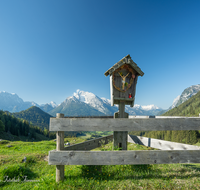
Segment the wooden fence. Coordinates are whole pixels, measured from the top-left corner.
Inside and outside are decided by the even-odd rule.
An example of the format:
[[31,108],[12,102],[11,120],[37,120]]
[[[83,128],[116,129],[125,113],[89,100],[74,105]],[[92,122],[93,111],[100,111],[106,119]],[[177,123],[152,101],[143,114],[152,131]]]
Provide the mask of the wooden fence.
[[57,149],[55,150],[49,151],[49,165],[56,165],[56,181],[64,180],[64,165],[111,165],[144,164],[161,164],[184,163],[200,163],[200,151],[199,147],[195,146],[154,139],[129,135],[128,138],[128,142],[141,144],[147,146],[148,146],[162,150],[133,151],[87,151],[100,146],[102,141],[106,143],[114,137],[112,135],[92,140],[82,143],[64,148],[64,131],[156,131],[179,130],[200,130],[200,117],[195,117],[191,118],[185,117],[170,117],[152,118],[147,117],[139,118],[135,117],[127,119],[128,118],[115,118],[117,119],[109,118],[64,118],[64,114],[57,114],[57,118],[50,118],[50,131],[57,131]]

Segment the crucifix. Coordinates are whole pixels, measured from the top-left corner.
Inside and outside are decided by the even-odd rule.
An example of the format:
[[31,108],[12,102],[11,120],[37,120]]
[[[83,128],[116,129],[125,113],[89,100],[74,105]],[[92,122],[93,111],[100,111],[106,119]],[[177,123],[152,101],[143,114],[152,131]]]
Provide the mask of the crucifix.
[[[108,70],[105,72],[105,76],[111,75],[110,76],[110,81],[111,103],[112,107],[116,104],[120,105],[119,106],[119,108],[118,112],[114,113],[114,117],[115,119],[126,118],[128,119],[128,113],[125,112],[125,105],[130,105],[132,108],[134,105],[136,87],[138,76],[143,76],[144,74],[134,61],[131,59],[130,55],[127,55],[127,56],[123,58],[112,67]],[[127,150],[127,143],[128,133],[125,128],[123,131],[114,131],[113,136],[113,140],[114,140],[113,144],[114,148],[116,147],[121,149],[122,150]]]
[[129,73],[125,76],[124,76],[120,73],[118,72],[122,79],[122,90],[124,90],[125,82],[126,78],[129,74]]

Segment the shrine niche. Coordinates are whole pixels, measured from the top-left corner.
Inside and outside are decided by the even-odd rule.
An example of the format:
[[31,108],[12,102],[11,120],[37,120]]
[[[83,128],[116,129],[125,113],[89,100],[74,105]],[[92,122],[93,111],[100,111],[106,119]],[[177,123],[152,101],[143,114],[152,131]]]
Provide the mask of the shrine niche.
[[131,59],[130,55],[128,55],[122,59],[114,65],[107,71],[105,73],[106,76],[110,75],[110,83],[111,101],[111,105],[114,106],[114,104],[120,104],[120,101],[125,101],[125,104],[130,106],[133,107],[134,103],[136,88],[136,87],[138,76],[143,76],[144,74],[134,61]]
[[124,65],[123,65],[119,68],[113,72],[112,77],[112,83],[116,90],[117,89],[118,91],[125,92],[132,86],[130,85],[132,85],[135,78],[135,74],[136,74],[134,70],[133,71],[132,67],[126,64]]

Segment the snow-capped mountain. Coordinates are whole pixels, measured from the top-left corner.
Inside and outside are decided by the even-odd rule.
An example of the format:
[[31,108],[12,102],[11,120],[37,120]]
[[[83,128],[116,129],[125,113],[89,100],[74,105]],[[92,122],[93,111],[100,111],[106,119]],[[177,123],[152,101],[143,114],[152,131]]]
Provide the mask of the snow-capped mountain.
[[67,98],[61,104],[54,109],[48,113],[54,116],[57,114],[55,113],[62,113],[66,116],[101,116],[105,115],[105,114],[99,111],[93,107],[89,104],[84,102],[85,101],[81,101],[74,96],[71,96]]
[[111,100],[109,99],[107,99],[103,97],[101,99],[106,103],[107,103],[111,104]]
[[80,101],[85,103],[89,105],[94,108],[100,112],[101,112],[106,115],[112,115],[117,109],[115,107],[111,107],[109,102],[105,99],[103,100],[94,94],[90,92],[85,92],[78,89],[73,95],[75,97]]
[[49,102],[51,103],[46,103],[49,105],[53,107],[54,108],[56,108],[58,105],[53,101]]
[[200,84],[198,85],[193,85],[185,89],[182,93],[176,105],[177,106],[188,100],[189,98],[196,94],[200,91]]
[[12,112],[19,112],[23,110],[25,110],[31,107],[32,106],[36,106],[40,108],[46,112],[47,112],[53,109],[57,106],[55,102],[51,102],[48,104],[46,104],[40,105],[32,101],[33,102],[27,101],[22,101],[24,100],[17,95],[18,94],[13,93],[9,93],[4,91],[0,91],[0,110],[2,110]]
[[143,106],[136,104],[135,103],[134,107],[126,106],[125,110],[128,114],[129,112],[129,115],[156,115],[161,111],[164,109],[158,107],[154,105],[149,105]]
[[[94,94],[89,92],[82,91],[78,89],[73,95],[65,99],[62,103],[58,105],[52,101],[49,103],[38,105],[37,103],[28,101],[23,101],[17,94],[13,93],[9,93],[4,91],[0,91],[0,110],[12,112],[19,112],[27,109],[32,106],[36,106],[40,108],[44,111],[54,116],[58,113],[63,113],[67,116],[87,116],[114,115],[114,112],[118,112],[118,105],[111,106],[111,99],[101,98]],[[145,105],[143,106],[135,104],[134,107],[126,106],[125,111],[131,115],[158,115],[167,111],[160,108],[154,105]],[[200,91],[200,84],[198,85],[194,85],[189,87],[185,89],[181,95],[175,98],[172,105],[169,109],[171,109],[179,105],[187,100],[198,92]]]
[[177,104],[180,98],[180,95],[178,95],[173,101],[172,105],[170,106],[168,110],[173,109],[175,107],[176,107]]
[[91,92],[87,92],[81,91],[79,89],[72,95],[75,97],[80,101],[90,105],[95,108],[102,112],[105,112],[104,106],[103,105],[102,100],[92,93]]
[[182,94],[175,98],[172,105],[168,110],[178,106],[189,99],[191,97],[198,93],[200,90],[200,84],[196,85],[193,85],[185,89],[182,93]]
[[38,106],[39,108],[48,113],[52,110],[58,106],[55,102],[51,101],[50,103],[43,104]]
[[34,102],[30,102],[28,101],[24,102],[17,94],[13,93],[9,93],[4,91],[0,91],[0,109],[1,109],[5,111],[13,112],[17,112],[27,109],[32,106],[37,106],[39,105]]
[[136,104],[135,103],[134,107],[137,108],[147,111],[152,110],[162,109],[158,107],[152,104],[152,105],[143,106]]
[[[106,115],[110,116],[114,115],[114,113],[118,111],[118,107],[117,105],[113,106],[111,106],[111,99],[101,98],[90,92],[80,91],[82,90],[77,90],[77,91],[73,93],[73,95],[65,99],[62,103],[58,105],[54,102],[53,101],[49,103],[40,105],[34,102],[24,102],[17,94],[4,92],[0,92],[0,109],[11,112],[19,112],[23,110],[25,110],[32,106],[36,106],[48,113],[55,116],[57,112],[58,113],[63,113],[67,116],[95,116]],[[125,111],[131,115],[156,115],[161,109],[154,105],[150,105],[146,106],[135,105],[133,108],[129,106],[125,106]]]
[[[101,115],[106,115],[110,116],[114,115],[114,113],[118,111],[118,107],[117,105],[113,106],[111,106],[111,100],[104,98],[100,98],[94,94],[90,92],[88,92],[82,91],[78,89],[77,91],[73,93],[73,96],[68,97],[65,101],[61,103],[58,107],[48,113],[55,116],[57,112],[58,113],[62,113],[61,112],[68,116],[71,115],[71,116],[78,115],[86,116],[91,115],[93,114],[94,116]],[[161,109],[154,105],[150,105],[146,106],[135,105],[133,108],[129,106],[125,106],[125,111],[131,115],[155,115],[163,109]],[[98,112],[94,112],[95,109]],[[84,110],[84,112],[81,111]]]

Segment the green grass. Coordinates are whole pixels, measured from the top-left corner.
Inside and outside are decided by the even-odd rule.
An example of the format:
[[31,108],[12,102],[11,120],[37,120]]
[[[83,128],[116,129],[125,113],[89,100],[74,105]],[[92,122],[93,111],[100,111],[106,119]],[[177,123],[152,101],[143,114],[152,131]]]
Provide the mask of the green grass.
[[0,135],[0,139],[8,140],[17,141],[23,141],[27,142],[28,141],[32,142],[44,140],[48,140],[51,138],[46,137],[43,135],[36,133],[36,138],[34,138],[34,141],[32,138],[25,136],[17,136],[13,135],[10,133],[5,132],[1,132]]
[[[55,172],[56,170],[56,166],[48,165],[48,162],[44,160],[49,153],[47,152],[56,148],[56,142],[52,141],[31,142],[13,141],[0,141],[0,189],[18,189],[22,190],[33,189],[47,189],[51,190],[56,189],[83,189],[90,190],[97,189],[101,190],[108,189],[168,189],[200,189],[200,164],[177,164],[145,165],[127,165],[105,166],[65,166],[65,178],[63,182],[57,183],[55,182],[56,176]],[[153,148],[150,148],[134,144],[128,143],[128,150],[150,150]],[[65,138],[65,142],[70,142],[71,144],[83,142],[85,139],[77,138]],[[112,143],[108,144],[94,150],[112,150]],[[14,179],[15,177],[16,182],[2,182],[5,180],[5,176],[10,176],[7,178]],[[22,160],[26,155],[27,159],[27,163],[23,163]],[[24,176],[28,176],[25,178],[32,181],[24,181]],[[11,148],[6,146],[11,145]]]
[[103,137],[104,136],[111,135],[114,133],[111,131],[96,131],[92,132],[88,132],[82,133],[85,135],[78,136],[81,138],[86,140],[90,140],[96,138]]

